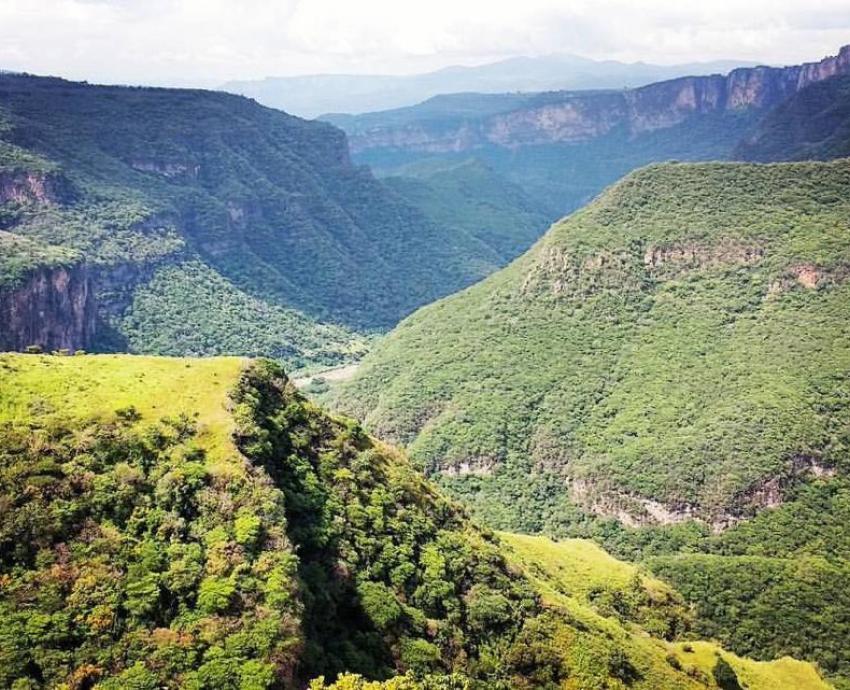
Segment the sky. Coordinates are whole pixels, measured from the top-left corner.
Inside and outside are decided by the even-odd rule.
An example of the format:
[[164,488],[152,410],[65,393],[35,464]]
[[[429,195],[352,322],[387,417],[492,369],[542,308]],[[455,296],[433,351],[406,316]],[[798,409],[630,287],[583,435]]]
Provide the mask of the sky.
[[214,86],[229,80],[322,73],[416,73],[455,64],[476,65],[512,56],[572,53],[591,58],[668,64],[719,59],[752,60],[768,64],[787,64],[816,60],[850,42],[850,0],[225,0],[0,0],[0,69],[54,75],[105,83]]

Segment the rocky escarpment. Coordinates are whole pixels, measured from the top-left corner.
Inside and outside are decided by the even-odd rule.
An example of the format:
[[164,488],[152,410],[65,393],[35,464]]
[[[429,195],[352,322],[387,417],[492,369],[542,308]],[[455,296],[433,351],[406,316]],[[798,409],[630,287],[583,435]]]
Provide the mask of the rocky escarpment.
[[597,516],[615,519],[628,527],[667,526],[693,521],[707,525],[715,533],[719,533],[753,516],[763,510],[775,509],[785,503],[787,494],[796,486],[808,480],[835,477],[836,469],[822,463],[819,458],[799,453],[789,460],[781,473],[763,479],[742,490],[725,506],[704,507],[684,501],[660,501],[617,489],[589,479],[576,478],[566,481],[571,500]]
[[8,203],[23,204],[35,204],[50,205],[57,204],[69,197],[70,193],[67,182],[60,176],[54,173],[28,170],[0,170],[0,205]]
[[71,266],[40,267],[30,272],[23,281],[13,287],[0,291],[0,323],[4,324],[0,332],[0,350],[22,350],[32,345],[40,346],[44,350],[68,349],[72,351],[88,347],[94,337],[96,317],[95,295],[89,270],[83,263]]
[[850,75],[845,74],[812,84],[789,98],[767,115],[752,134],[739,143],[734,153],[737,159],[761,162],[776,162],[784,160],[829,160],[850,155]]
[[197,178],[200,172],[200,165],[192,162],[183,161],[173,162],[167,162],[155,160],[137,160],[130,161],[131,167],[138,171],[151,173],[162,176],[166,178],[175,178],[185,176],[193,178]]
[[844,46],[838,54],[816,62],[780,68],[773,67],[739,68],[728,74],[679,78],[620,92],[562,92],[542,94],[509,111],[449,122],[442,121],[429,111],[423,111],[422,117],[416,117],[414,108],[410,109],[411,116],[402,119],[390,118],[383,124],[373,116],[367,119],[353,118],[340,123],[349,134],[351,149],[355,154],[377,149],[389,149],[433,153],[454,153],[489,146],[515,148],[531,145],[585,141],[616,131],[624,131],[632,136],[674,126],[693,116],[749,110],[762,110],[774,107],[807,86],[833,76],[850,73],[850,46]]

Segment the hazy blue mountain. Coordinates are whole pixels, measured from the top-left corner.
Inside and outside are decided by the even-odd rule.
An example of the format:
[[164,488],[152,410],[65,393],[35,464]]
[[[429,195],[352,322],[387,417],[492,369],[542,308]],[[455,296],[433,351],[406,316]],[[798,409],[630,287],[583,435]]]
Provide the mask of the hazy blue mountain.
[[224,90],[254,98],[263,104],[305,117],[314,117],[326,113],[360,113],[394,108],[414,104],[439,94],[463,92],[495,93],[517,91],[529,92],[568,89],[613,88],[633,87],[657,81],[686,75],[725,72],[748,63],[730,60],[672,65],[657,65],[640,62],[626,63],[610,60],[596,61],[569,54],[556,54],[540,57],[517,57],[475,67],[453,66],[432,72],[410,75],[362,75],[326,74],[290,77],[269,77],[259,80],[232,81],[221,86]]

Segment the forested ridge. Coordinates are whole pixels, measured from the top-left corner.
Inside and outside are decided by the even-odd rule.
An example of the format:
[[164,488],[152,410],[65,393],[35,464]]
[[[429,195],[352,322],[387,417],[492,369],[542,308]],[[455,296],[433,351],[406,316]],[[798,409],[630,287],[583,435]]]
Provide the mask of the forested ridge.
[[533,545],[475,527],[464,511],[421,477],[398,451],[366,435],[354,421],[329,416],[297,393],[276,363],[233,359],[182,360],[119,356],[4,355],[0,357],[0,583],[0,683],[17,689],[42,687],[225,688],[367,687],[443,690],[457,688],[715,688],[715,675],[728,666],[754,688],[826,687],[811,666],[789,659],[761,665],[716,649],[704,657],[679,641],[693,623],[677,592],[588,546]]
[[847,679],[846,494],[848,443],[848,276],[850,229],[848,161],[772,165],[672,164],[652,166],[623,179],[592,204],[555,225],[530,252],[478,285],[415,313],[378,344],[353,379],[330,394],[337,404],[364,420],[368,429],[406,445],[415,461],[486,523],[505,530],[594,538],[621,557],[642,562],[675,585],[695,607],[698,631],[742,653],[766,659],[784,653],[816,660],[841,684]]
[[236,96],[210,91],[99,86],[25,75],[1,74],[0,79],[0,226],[9,255],[0,264],[0,288],[27,290],[26,279],[35,268],[72,255],[89,265],[99,304],[98,337],[78,348],[176,355],[268,355],[295,367],[333,366],[362,356],[369,334],[387,328],[419,306],[461,288],[503,265],[532,240],[491,249],[486,227],[477,234],[467,226],[437,222],[372,176],[368,169],[350,164],[345,134],[328,124],[302,120]]

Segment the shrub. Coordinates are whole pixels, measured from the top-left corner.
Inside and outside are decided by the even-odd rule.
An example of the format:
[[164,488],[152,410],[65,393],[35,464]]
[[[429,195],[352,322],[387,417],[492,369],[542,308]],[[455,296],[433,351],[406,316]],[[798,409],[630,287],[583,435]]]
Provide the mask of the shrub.
[[717,662],[713,670],[713,675],[716,683],[721,690],[743,690],[738,680],[736,673],[729,663],[723,657],[718,656]]
[[211,576],[204,579],[200,585],[198,595],[198,606],[203,612],[209,614],[224,612],[229,606],[235,590],[235,586],[232,581],[226,578]]
[[252,550],[257,546],[261,536],[262,530],[262,523],[259,517],[248,511],[242,511],[237,517],[234,523],[234,535],[236,542],[248,550]]
[[426,640],[418,638],[404,638],[401,642],[401,651],[400,655],[402,663],[406,668],[416,673],[425,673],[434,669],[439,664],[441,657],[439,648]]
[[376,582],[362,582],[357,585],[357,591],[361,606],[367,616],[379,630],[385,630],[395,624],[401,617],[403,612],[393,592],[383,584]]

